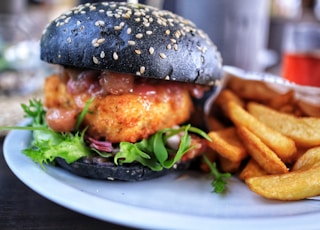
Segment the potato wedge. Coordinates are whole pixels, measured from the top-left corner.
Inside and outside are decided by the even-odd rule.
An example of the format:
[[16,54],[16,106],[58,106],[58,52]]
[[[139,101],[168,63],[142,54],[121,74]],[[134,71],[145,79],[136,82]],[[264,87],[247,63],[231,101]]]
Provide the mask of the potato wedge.
[[256,161],[251,158],[246,165],[242,170],[240,174],[239,173],[239,177],[241,180],[245,180],[252,177],[255,177],[267,175],[267,173],[258,165]]
[[299,108],[303,111],[306,115],[314,117],[320,117],[320,106],[319,104],[315,105],[317,104],[312,104],[301,100],[297,103]]
[[309,168],[320,166],[320,146],[316,147],[315,147],[308,150],[302,155],[299,157],[295,163],[292,168],[292,171],[302,170],[311,169]]
[[215,117],[210,115],[206,117],[206,125],[209,131],[215,131],[220,130],[225,128],[224,124]]
[[257,136],[264,143],[275,152],[280,158],[282,160],[287,163],[292,161],[295,157],[296,149],[295,142],[289,138],[269,127],[260,121],[240,106],[233,102],[228,102],[228,110],[227,112],[229,117],[238,127],[242,126],[245,127]]
[[219,166],[221,171],[224,172],[234,173],[234,172],[238,171],[239,168],[241,164],[241,161],[236,162],[232,161],[231,161],[228,159],[221,156],[219,156]]
[[268,102],[268,106],[269,106],[274,109],[286,108],[287,106],[291,105],[292,108],[293,103],[294,105],[295,99],[295,94],[293,90],[289,90],[289,91],[283,94],[277,96],[273,98]]
[[260,167],[264,169],[267,173],[272,174],[277,174],[286,173],[288,172],[288,168],[286,166],[277,155],[274,151],[273,151],[267,146],[253,133],[248,129],[244,127],[238,127],[237,131],[245,146],[249,154],[257,163]]
[[225,89],[221,91],[221,92],[218,96],[215,101],[215,105],[216,105],[226,114],[227,109],[227,105],[229,102],[233,102],[237,104],[242,107],[244,107],[245,103],[244,104],[243,100],[230,90],[226,89]]
[[236,128],[235,127],[231,127],[222,130],[209,132],[208,134],[212,141],[208,143],[209,147],[216,151],[217,152],[222,156],[234,162],[238,162],[242,160],[248,156],[247,152],[237,134]]
[[299,200],[314,196],[320,195],[320,167],[316,167],[306,170],[300,170],[284,174],[278,175],[270,175],[258,177],[254,177],[250,178],[245,181],[248,185],[251,190],[256,193],[264,197],[269,199],[286,200]]
[[228,83],[228,87],[237,95],[241,98],[249,100],[259,101],[262,102],[266,102],[279,95],[279,93],[267,86],[264,82],[260,81],[249,80],[237,78],[232,78]]
[[268,107],[257,103],[251,102],[247,105],[249,113],[265,124],[269,127],[280,132],[284,135],[288,136],[296,142],[298,146],[307,147],[312,147],[320,145],[320,118],[299,118],[295,116],[284,113],[281,113]]

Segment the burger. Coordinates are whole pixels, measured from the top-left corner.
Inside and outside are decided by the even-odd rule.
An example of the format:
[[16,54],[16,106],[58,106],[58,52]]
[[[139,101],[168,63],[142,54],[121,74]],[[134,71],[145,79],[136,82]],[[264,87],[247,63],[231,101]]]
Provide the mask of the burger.
[[[49,157],[57,164],[73,173],[82,176],[101,179],[132,181],[146,180],[163,175],[174,170],[187,167],[188,163],[205,151],[204,133],[199,129],[203,122],[202,111],[204,101],[215,91],[223,76],[222,71],[221,57],[216,47],[205,33],[188,20],[170,12],[145,5],[123,2],[104,2],[79,5],[50,22],[43,32],[40,43],[41,59],[46,62],[60,66],[58,72],[45,79],[43,121],[49,130],[65,137],[71,133],[72,137],[79,137],[79,143],[84,144],[85,154],[70,160],[64,156],[78,153],[71,146],[59,154]],[[50,143],[53,152],[58,150],[49,138],[39,137]]]

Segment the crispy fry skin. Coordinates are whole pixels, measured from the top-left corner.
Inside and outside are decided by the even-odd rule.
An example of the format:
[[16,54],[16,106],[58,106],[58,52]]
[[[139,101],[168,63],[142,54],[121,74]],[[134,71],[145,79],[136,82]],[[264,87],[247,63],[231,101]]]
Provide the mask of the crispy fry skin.
[[303,170],[299,170],[291,172],[285,174],[273,175],[269,175],[258,177],[253,177],[249,178],[245,181],[248,185],[251,190],[264,197],[269,199],[286,200],[299,200],[314,196],[320,195],[320,166]]
[[239,138],[235,127],[229,127],[231,128],[226,128],[222,130],[216,131],[212,131],[208,133],[212,141],[208,142],[208,146],[219,153],[222,156],[227,159],[228,159],[233,162],[239,162],[246,158],[248,155],[244,146]]
[[[154,86],[157,91],[157,95],[146,95],[130,94],[130,93],[119,95],[97,96],[91,106],[90,111],[86,116],[84,120],[84,125],[89,127],[87,133],[96,139],[103,138],[114,143],[124,141],[135,142],[147,137],[152,134],[161,129],[171,127],[175,125],[180,124],[188,120],[192,111],[193,107],[191,98],[187,89],[180,86],[168,91],[168,85],[162,85]],[[91,96],[88,94],[82,94],[75,97],[67,92],[67,87],[64,81],[57,76],[52,76],[46,79],[45,90],[45,106],[48,108],[64,108],[81,111],[85,103]]]
[[267,172],[259,166],[257,162],[252,158],[251,158],[243,169],[239,175],[239,178],[244,181],[249,178],[254,177],[262,176],[267,175]]
[[312,147],[320,145],[320,133],[319,129],[320,125],[320,119],[318,118],[307,117],[305,118],[303,117],[299,118],[293,115],[282,113],[279,112],[261,104],[250,102],[248,105],[248,110],[252,115],[272,129],[276,130],[284,135],[288,136],[296,142],[298,146],[307,147]]
[[270,149],[267,145],[263,143],[261,139],[248,129],[247,128],[242,126],[243,127],[238,127],[238,133],[243,142],[252,158],[258,163],[260,167],[268,173],[271,174],[281,174],[286,173],[288,172],[288,168],[286,166],[277,155],[275,152]]

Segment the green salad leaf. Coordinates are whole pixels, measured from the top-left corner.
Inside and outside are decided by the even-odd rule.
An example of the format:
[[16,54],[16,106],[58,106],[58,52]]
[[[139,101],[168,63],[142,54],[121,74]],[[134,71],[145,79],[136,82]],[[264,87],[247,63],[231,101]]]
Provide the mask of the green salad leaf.
[[[191,145],[191,138],[189,134],[191,132],[195,133],[209,140],[211,140],[206,133],[199,129],[190,125],[186,125],[178,128],[167,128],[159,131],[153,135],[149,139],[145,139],[137,143],[123,142],[120,143],[120,151],[115,155],[114,159],[114,163],[117,164],[131,163],[135,161],[139,162],[143,165],[146,166],[155,171],[159,171],[166,167],[166,169],[170,168],[181,159],[184,154],[193,148]],[[167,144],[169,138],[180,133],[184,133],[183,134],[180,141],[178,150],[170,148]]]
[[210,169],[210,173],[213,177],[213,180],[211,184],[213,188],[213,191],[217,193],[222,193],[226,191],[226,186],[227,182],[226,180],[230,178],[232,174],[228,173],[220,173],[217,167],[216,162],[210,162],[210,160],[206,157],[208,156],[203,155],[204,160],[207,165],[208,165]]
[[[26,118],[30,118],[32,121],[30,125],[25,129],[33,131],[33,140],[30,147],[23,150],[23,153],[29,157],[35,162],[40,164],[43,168],[43,164],[53,164],[56,157],[60,157],[66,160],[66,162],[71,163],[81,158],[82,157],[91,155],[91,151],[86,145],[84,141],[84,136],[86,129],[81,132],[78,131],[74,133],[69,132],[65,133],[56,132],[49,128],[46,123],[45,116],[46,112],[40,100],[33,99],[29,101],[29,105],[23,104],[21,105],[24,111]],[[87,102],[84,111],[88,109],[90,103],[93,101],[91,100]],[[82,122],[78,120],[83,118],[83,116],[79,116],[77,123]]]

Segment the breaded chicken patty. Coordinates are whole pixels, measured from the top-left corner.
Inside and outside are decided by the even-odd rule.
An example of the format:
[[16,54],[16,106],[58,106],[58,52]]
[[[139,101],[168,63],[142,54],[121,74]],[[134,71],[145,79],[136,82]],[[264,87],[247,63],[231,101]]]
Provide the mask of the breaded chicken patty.
[[[134,142],[148,137],[161,129],[175,126],[189,120],[193,107],[191,97],[188,88],[184,83],[171,83],[161,80],[155,80],[152,84],[149,82],[144,82],[137,84],[131,83],[129,77],[125,76],[121,78],[122,85],[128,83],[130,90],[127,92],[125,88],[121,93],[106,93],[106,90],[101,94],[101,80],[97,83],[86,79],[82,85],[85,85],[81,93],[73,92],[70,88],[70,79],[66,79],[60,76],[54,75],[46,79],[45,86],[45,105],[48,109],[47,122],[50,127],[57,131],[66,131],[73,128],[77,116],[82,109],[87,101],[94,95],[95,98],[83,122],[84,127],[88,127],[87,133],[92,137],[96,139],[103,139],[115,143],[123,141]],[[109,76],[108,83],[116,84]],[[50,115],[57,113],[59,115],[54,115],[54,119],[50,119]],[[80,84],[78,78],[76,84]],[[121,79],[118,75],[116,79]]]

